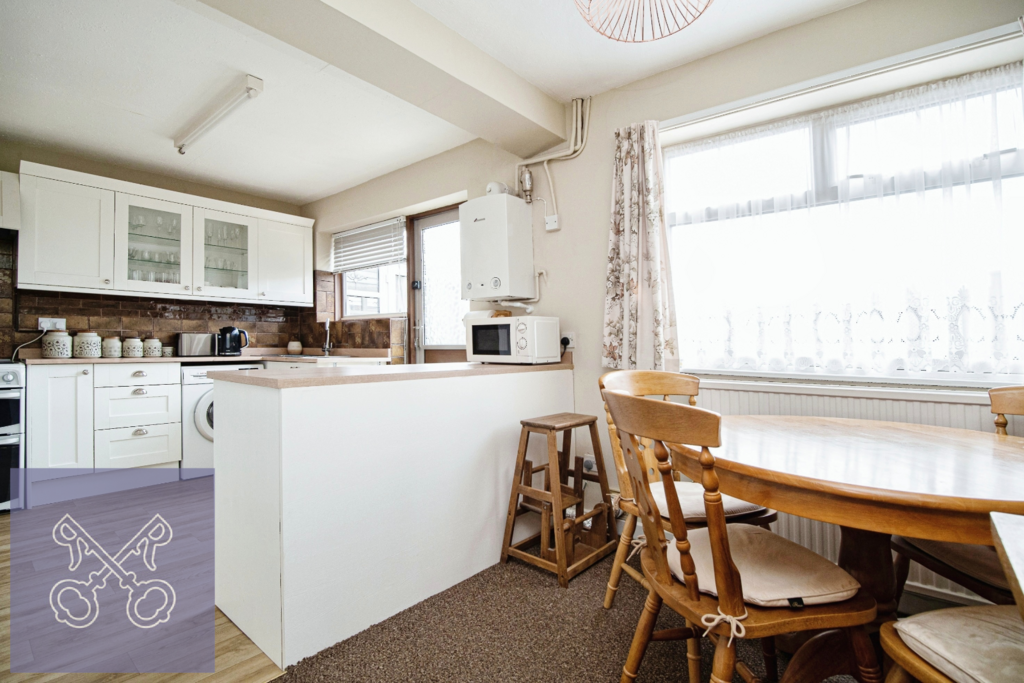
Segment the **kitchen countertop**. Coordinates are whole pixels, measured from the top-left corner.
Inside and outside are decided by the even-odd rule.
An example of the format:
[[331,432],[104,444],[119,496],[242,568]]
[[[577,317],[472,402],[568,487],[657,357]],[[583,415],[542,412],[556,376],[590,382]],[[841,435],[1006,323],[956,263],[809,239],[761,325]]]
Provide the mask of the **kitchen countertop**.
[[401,381],[423,379],[568,370],[572,370],[574,366],[568,362],[538,365],[464,363],[441,363],[406,365],[368,366],[351,366],[332,368],[316,368],[282,371],[269,370],[222,372],[212,372],[207,375],[211,379],[276,389]]
[[162,357],[82,358],[34,358],[24,359],[24,363],[28,365],[94,364],[143,363],[184,363],[207,364],[238,362],[255,362],[270,358],[267,356],[249,355],[241,356],[184,356]]

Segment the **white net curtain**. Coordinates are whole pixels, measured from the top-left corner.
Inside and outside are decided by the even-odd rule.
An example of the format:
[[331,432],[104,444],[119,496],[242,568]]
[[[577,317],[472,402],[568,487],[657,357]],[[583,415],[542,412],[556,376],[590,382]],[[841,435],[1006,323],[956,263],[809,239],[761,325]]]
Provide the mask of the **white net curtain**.
[[667,203],[682,368],[744,371],[899,376],[926,373],[1024,373],[1024,105],[1022,101],[1022,67],[1017,63],[827,111],[665,149]]

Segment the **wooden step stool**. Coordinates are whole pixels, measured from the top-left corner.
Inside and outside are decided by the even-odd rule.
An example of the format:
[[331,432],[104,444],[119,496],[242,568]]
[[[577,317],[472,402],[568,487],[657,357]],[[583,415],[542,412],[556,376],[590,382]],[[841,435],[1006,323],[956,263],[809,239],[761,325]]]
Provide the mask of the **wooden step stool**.
[[[597,417],[571,413],[562,413],[521,421],[522,429],[514,475],[500,562],[505,563],[509,555],[557,574],[560,586],[567,587],[569,580],[614,551],[618,540],[615,522],[597,427]],[[597,474],[583,472],[583,458],[577,456],[570,470],[569,461],[573,428],[588,426],[594,451]],[[511,543],[516,517],[527,512],[539,512],[541,516],[540,532],[515,544]],[[535,466],[526,457],[528,440],[531,433],[545,434],[547,438],[548,464]],[[584,513],[583,481],[597,482],[601,490],[601,500],[590,512]],[[533,487],[533,476],[544,470],[544,489]],[[540,557],[523,550],[540,541]],[[565,518],[564,510],[575,507],[575,518]],[[562,449],[557,448],[557,432],[562,432]],[[590,530],[584,527],[584,521],[591,520]],[[573,482],[571,487],[567,484],[571,475]],[[550,547],[553,533],[554,548]]]

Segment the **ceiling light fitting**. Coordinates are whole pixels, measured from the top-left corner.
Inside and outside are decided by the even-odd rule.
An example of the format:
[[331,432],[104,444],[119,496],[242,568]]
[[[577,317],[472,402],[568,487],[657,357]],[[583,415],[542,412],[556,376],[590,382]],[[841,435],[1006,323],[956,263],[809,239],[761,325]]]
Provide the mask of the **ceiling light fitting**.
[[655,41],[677,33],[698,19],[714,0],[575,0],[576,7],[589,25],[601,35],[620,42],[635,43]]
[[233,88],[229,95],[203,118],[192,126],[182,135],[174,140],[174,145],[182,156],[201,137],[213,128],[243,103],[256,97],[263,92],[263,80],[251,75],[246,75],[244,80],[240,87]]

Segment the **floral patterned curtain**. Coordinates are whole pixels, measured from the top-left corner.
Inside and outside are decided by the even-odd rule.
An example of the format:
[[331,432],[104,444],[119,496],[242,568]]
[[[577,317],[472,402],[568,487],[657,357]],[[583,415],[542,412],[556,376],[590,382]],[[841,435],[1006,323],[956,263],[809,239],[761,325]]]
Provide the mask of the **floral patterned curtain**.
[[647,121],[616,131],[611,220],[609,243],[604,324],[603,366],[615,369],[647,369],[678,371],[677,337],[673,293],[664,208],[663,164],[656,121]]

